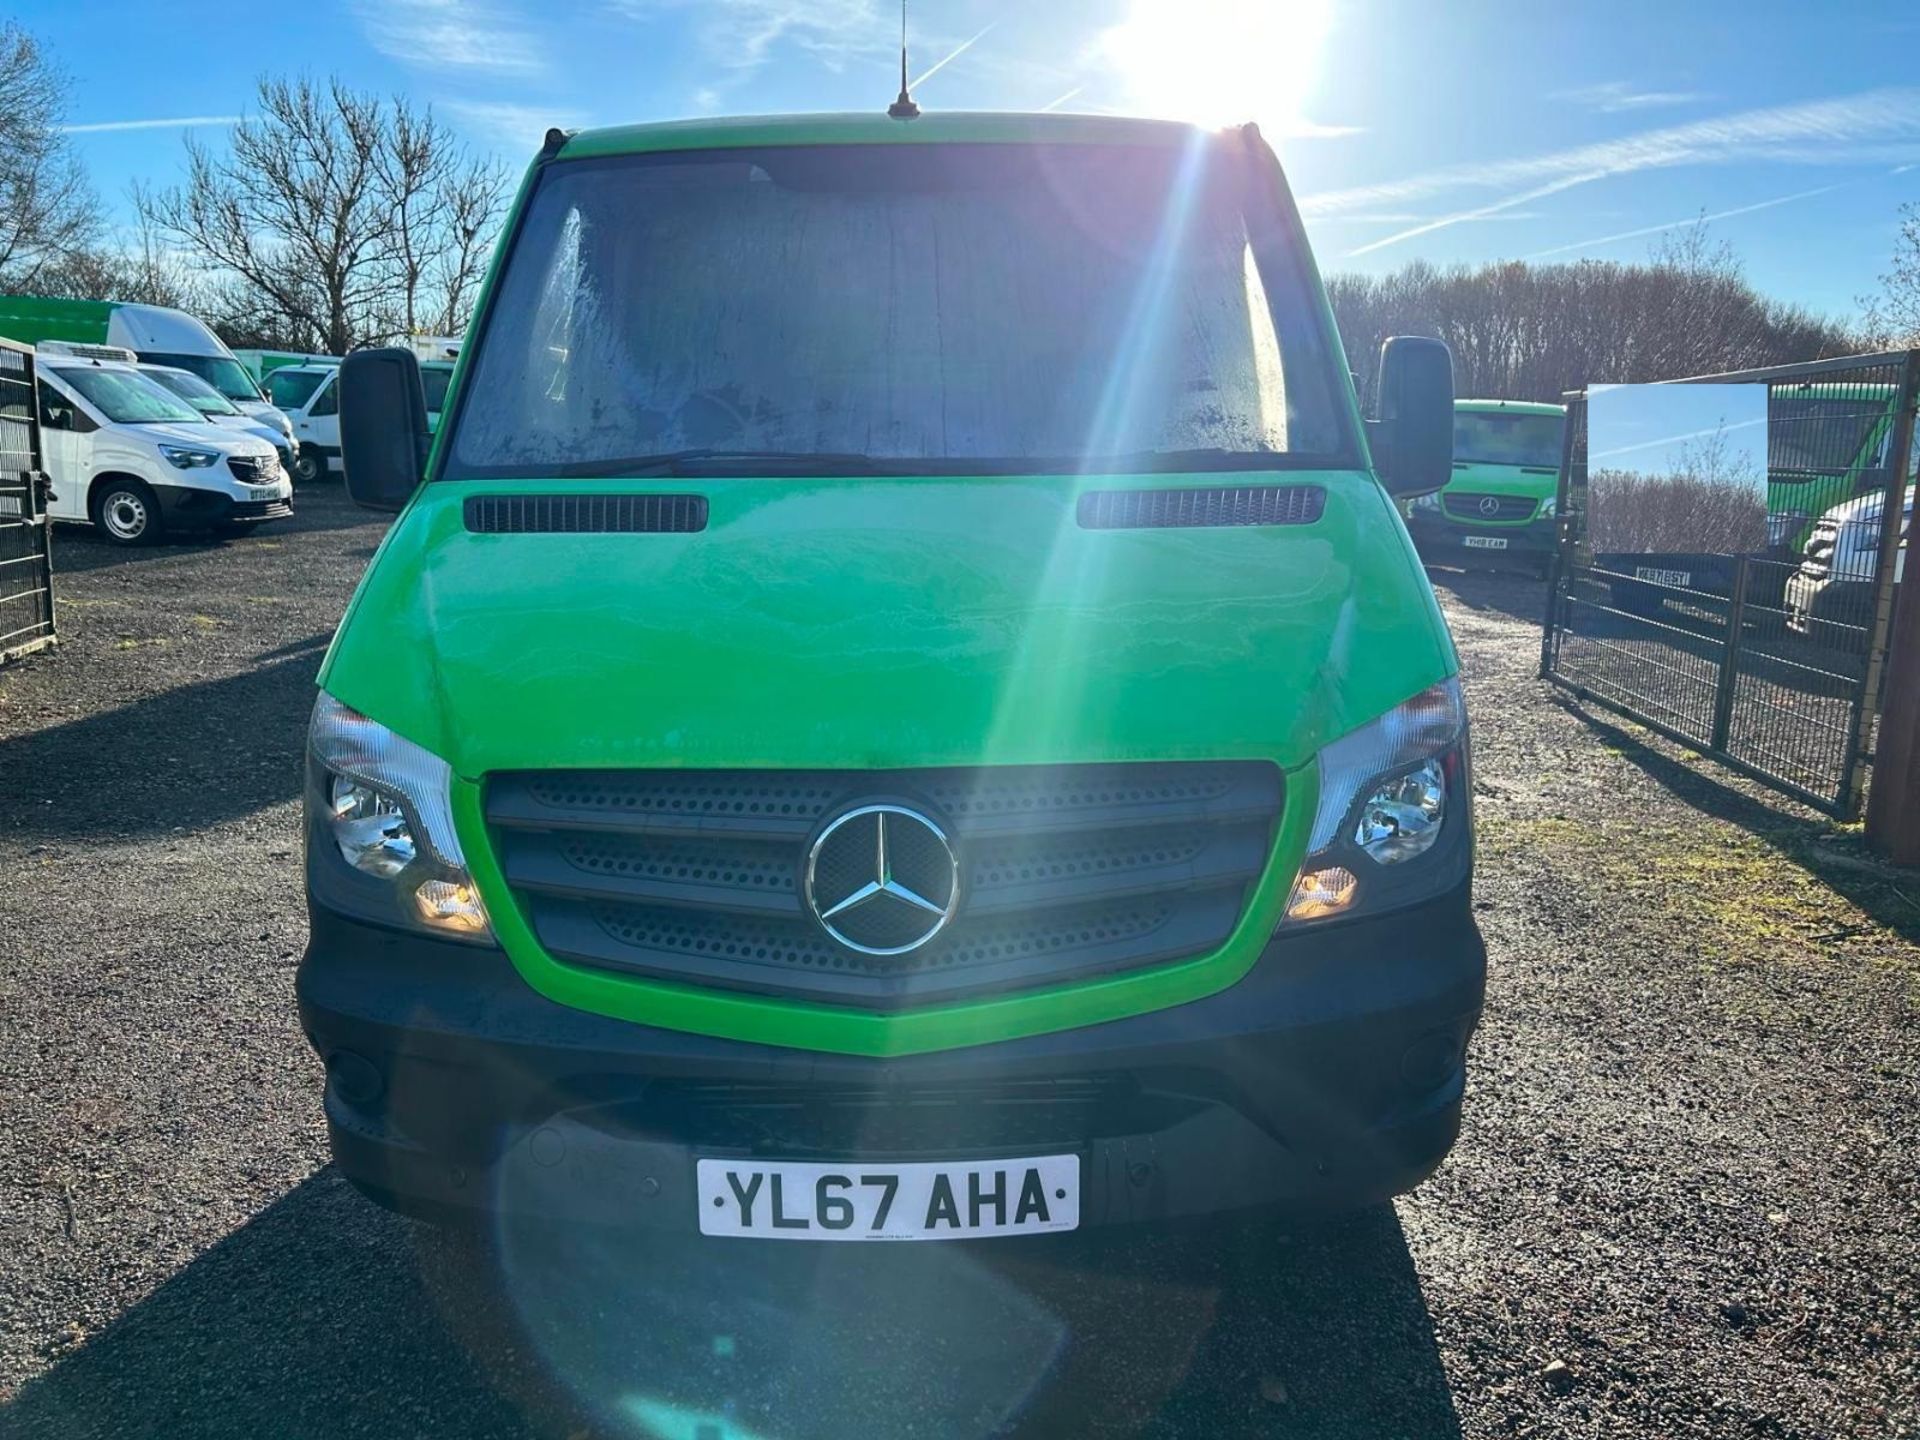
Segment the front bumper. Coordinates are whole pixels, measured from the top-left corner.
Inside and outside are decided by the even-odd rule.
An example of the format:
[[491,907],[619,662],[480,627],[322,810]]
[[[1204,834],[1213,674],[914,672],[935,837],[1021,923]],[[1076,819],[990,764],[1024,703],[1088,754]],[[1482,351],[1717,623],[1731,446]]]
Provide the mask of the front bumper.
[[303,1029],[327,1066],[325,1106],[334,1158],[345,1176],[380,1202],[420,1215],[472,1208],[697,1233],[695,1159],[715,1156],[862,1161],[1015,1157],[1076,1151],[1083,1163],[1082,1225],[1175,1218],[1275,1202],[1334,1208],[1371,1204],[1414,1187],[1440,1164],[1458,1132],[1466,1045],[1481,1011],[1486,960],[1462,890],[1401,914],[1278,938],[1241,982],[1199,1002],[1082,1029],[890,1060],[817,1053],[635,1025],[552,1003],[527,987],[502,952],[404,935],[317,910],[297,985]]
[[242,500],[217,490],[180,486],[157,485],[153,487],[165,524],[172,529],[191,529],[233,524],[251,524],[292,517],[293,512],[290,496],[268,500]]
[[1557,523],[1553,518],[1537,519],[1522,524],[1476,525],[1453,519],[1443,513],[1414,510],[1407,519],[1408,530],[1423,557],[1454,565],[1519,565],[1539,569],[1552,555],[1558,543]]

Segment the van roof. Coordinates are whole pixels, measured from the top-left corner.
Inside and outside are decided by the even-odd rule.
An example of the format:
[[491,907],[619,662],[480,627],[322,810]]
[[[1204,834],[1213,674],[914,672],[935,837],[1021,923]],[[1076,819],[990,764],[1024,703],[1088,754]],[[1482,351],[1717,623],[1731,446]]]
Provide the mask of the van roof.
[[1564,405],[1547,402],[1532,402],[1517,400],[1460,398],[1455,401],[1455,411],[1480,412],[1504,411],[1513,413],[1551,415],[1558,416],[1566,414]]
[[1187,123],[1137,118],[1054,113],[958,112],[925,113],[912,120],[894,120],[878,108],[870,112],[707,118],[617,126],[577,132],[569,136],[557,154],[568,159],[635,153],[780,145],[914,143],[1080,143],[1177,145],[1209,132]]

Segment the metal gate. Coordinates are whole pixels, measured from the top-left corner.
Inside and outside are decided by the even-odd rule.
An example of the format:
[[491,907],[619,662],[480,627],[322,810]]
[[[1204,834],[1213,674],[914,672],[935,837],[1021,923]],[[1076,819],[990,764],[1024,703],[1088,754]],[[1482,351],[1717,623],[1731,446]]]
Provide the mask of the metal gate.
[[50,527],[45,511],[45,485],[42,468],[33,354],[30,349],[0,340],[0,663],[54,642],[54,606],[51,576]]
[[[1692,556],[1685,567],[1636,565],[1634,555],[1597,553],[1590,537],[1585,391],[1571,393],[1558,495],[1560,538],[1543,629],[1541,676],[1844,820],[1859,814],[1885,667],[1893,592],[1901,571],[1915,475],[1914,421],[1920,350],[1698,377],[1668,383],[1765,383],[1768,403],[1769,548],[1756,554]],[[1811,506],[1794,508],[1797,493],[1820,497]]]

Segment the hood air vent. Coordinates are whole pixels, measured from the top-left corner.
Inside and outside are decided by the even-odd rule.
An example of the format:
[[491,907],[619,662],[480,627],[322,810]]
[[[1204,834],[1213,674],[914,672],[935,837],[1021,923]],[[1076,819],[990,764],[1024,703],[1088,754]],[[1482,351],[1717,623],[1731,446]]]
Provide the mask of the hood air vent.
[[707,528],[708,504],[705,496],[669,494],[521,494],[468,497],[463,507],[466,529],[480,534],[595,533],[693,533]]
[[1326,492],[1318,486],[1286,485],[1179,489],[1094,491],[1082,494],[1078,500],[1077,523],[1087,529],[1191,528],[1312,524],[1322,517]]

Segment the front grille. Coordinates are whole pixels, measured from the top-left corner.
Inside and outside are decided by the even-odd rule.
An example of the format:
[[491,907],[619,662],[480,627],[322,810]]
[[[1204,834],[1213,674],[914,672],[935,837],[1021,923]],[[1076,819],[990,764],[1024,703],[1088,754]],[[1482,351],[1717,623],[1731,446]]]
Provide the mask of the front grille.
[[285,499],[278,500],[235,502],[226,513],[225,518],[231,521],[248,521],[289,518],[294,514],[290,501]]
[[268,483],[278,479],[278,462],[264,457],[242,456],[230,456],[227,461],[230,472],[242,482],[256,484]]
[[1448,517],[1465,521],[1514,522],[1531,519],[1539,503],[1534,499],[1522,496],[1447,492],[1442,496],[1443,506]]
[[1839,526],[1834,522],[1823,520],[1816,524],[1804,548],[1800,572],[1812,578],[1823,578],[1830,573],[1839,535]]
[[[500,865],[545,949],[570,963],[690,983],[882,1009],[1026,987],[1186,958],[1214,950],[1230,933],[1269,854],[1283,796],[1279,770],[1262,762],[1184,762],[1123,765],[881,771],[527,772],[496,775],[488,783],[486,809]],[[952,922],[930,942],[899,955],[874,955],[838,942],[809,912],[802,879],[811,840],[843,812],[878,801],[909,807],[933,820],[951,839],[961,872],[961,899]]]

